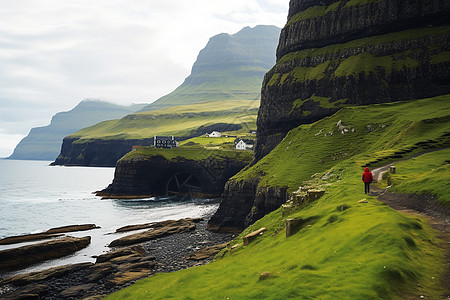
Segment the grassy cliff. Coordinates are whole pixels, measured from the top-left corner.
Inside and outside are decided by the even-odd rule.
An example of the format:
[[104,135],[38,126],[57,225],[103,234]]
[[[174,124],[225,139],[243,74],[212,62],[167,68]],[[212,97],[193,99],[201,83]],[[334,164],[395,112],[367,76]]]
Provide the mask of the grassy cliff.
[[[272,152],[253,166],[242,171],[231,180],[237,181],[257,178],[262,186],[287,186],[291,192],[303,185],[321,186],[327,192],[318,200],[289,210],[281,208],[267,215],[245,230],[211,264],[168,274],[158,274],[110,296],[108,299],[334,299],[412,299],[423,296],[427,299],[437,299],[445,292],[441,282],[444,269],[444,254],[433,231],[422,217],[401,214],[380,202],[375,197],[365,195],[360,177],[364,166],[380,166],[396,160],[404,160],[398,167],[398,174],[393,178],[394,188],[409,192],[424,192],[438,195],[444,202],[448,201],[448,189],[441,189],[440,185],[448,186],[448,152],[450,125],[450,95],[433,98],[396,103],[344,108],[332,116],[312,124],[302,125],[292,130]],[[299,232],[286,239],[285,220],[289,218],[300,218],[304,223]],[[265,226],[266,231],[247,247],[242,245],[242,236]],[[408,184],[410,176],[423,183],[419,185]],[[413,158],[413,156],[425,151],[430,153]],[[442,176],[437,180],[436,172]]]

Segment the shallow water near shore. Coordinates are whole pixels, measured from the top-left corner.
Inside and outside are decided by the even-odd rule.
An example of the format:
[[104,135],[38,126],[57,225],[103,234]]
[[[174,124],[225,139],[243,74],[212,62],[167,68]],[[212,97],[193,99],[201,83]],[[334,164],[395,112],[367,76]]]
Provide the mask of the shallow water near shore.
[[[112,182],[115,168],[66,167],[59,167],[49,166],[49,161],[34,161],[0,160],[0,238],[17,235],[41,232],[56,227],[77,224],[88,224],[93,223],[102,228],[82,232],[68,233],[68,235],[77,237],[88,236],[92,237],[90,246],[72,255],[59,259],[43,263],[15,273],[21,273],[39,270],[60,265],[83,262],[92,262],[96,259],[91,257],[101,254],[109,250],[107,246],[111,241],[129,233],[119,234],[112,234],[116,229],[126,225],[137,224],[189,217],[209,216],[219,207],[216,200],[168,198],[164,199],[110,200],[102,200],[91,193],[102,189]],[[27,245],[23,244],[0,246],[0,250]]]

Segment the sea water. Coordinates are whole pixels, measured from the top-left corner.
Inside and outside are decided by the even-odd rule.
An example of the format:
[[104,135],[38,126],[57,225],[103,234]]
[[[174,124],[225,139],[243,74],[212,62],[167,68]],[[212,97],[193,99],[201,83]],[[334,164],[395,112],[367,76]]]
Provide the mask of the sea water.
[[[114,168],[73,167],[49,166],[50,162],[46,161],[36,161],[4,160],[0,159],[0,238],[17,235],[42,232],[51,228],[79,224],[95,224],[101,228],[93,230],[67,234],[75,237],[91,236],[91,244],[87,248],[67,257],[37,265],[21,272],[34,271],[65,264],[84,262],[93,262],[95,256],[110,250],[107,246],[111,241],[126,234],[114,234],[116,229],[126,225],[138,224],[190,217],[200,217],[210,214],[217,209],[218,203],[214,200],[191,199],[155,198],[131,200],[120,200],[114,199],[102,200],[91,193],[105,188],[112,181],[114,174]],[[0,250],[28,245],[24,244],[0,246]]]

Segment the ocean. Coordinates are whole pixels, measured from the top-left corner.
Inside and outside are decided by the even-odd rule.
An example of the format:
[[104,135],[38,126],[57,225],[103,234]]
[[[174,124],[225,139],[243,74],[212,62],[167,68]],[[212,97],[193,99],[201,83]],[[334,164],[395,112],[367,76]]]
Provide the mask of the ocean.
[[[88,235],[92,237],[90,246],[70,256],[40,264],[16,273],[35,271],[66,264],[96,261],[93,257],[109,250],[107,246],[111,241],[129,233],[121,234],[112,234],[116,229],[126,225],[138,224],[190,217],[201,217],[212,213],[219,207],[216,199],[182,199],[176,198],[124,200],[109,199],[103,200],[91,193],[105,188],[113,180],[114,168],[72,167],[49,166],[50,161],[36,161],[4,160],[0,159],[0,238],[17,235],[42,232],[51,228],[79,224],[95,224],[101,228],[93,230],[67,234],[79,237]],[[23,244],[0,246],[0,250],[27,245]]]

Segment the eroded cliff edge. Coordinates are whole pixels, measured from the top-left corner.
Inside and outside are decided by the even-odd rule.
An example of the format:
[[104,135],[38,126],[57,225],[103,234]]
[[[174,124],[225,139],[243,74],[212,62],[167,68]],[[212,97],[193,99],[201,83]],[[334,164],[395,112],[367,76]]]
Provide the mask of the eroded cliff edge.
[[113,182],[105,189],[97,194],[100,196],[114,198],[136,198],[156,196],[167,196],[174,195],[207,198],[218,198],[222,194],[226,181],[251,162],[252,156],[250,152],[243,151],[192,149],[171,149],[141,148],[126,155],[117,163]]
[[[291,0],[288,21],[281,33],[277,54],[277,64],[266,74],[262,87],[261,104],[257,119],[258,130],[254,164],[279,144],[290,130],[302,124],[312,123],[333,114],[343,107],[426,98],[450,93],[450,28],[449,24],[450,2],[434,0],[430,1],[350,0],[333,1]],[[286,186],[261,186],[257,179],[246,179],[241,176],[230,180],[226,185],[221,206],[208,225],[213,229],[242,229],[281,205],[286,199]]]

